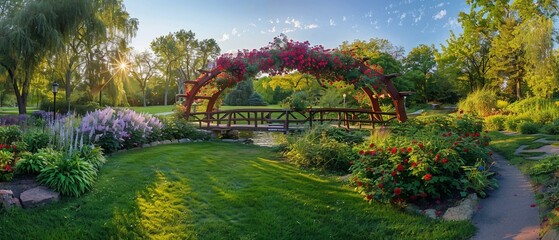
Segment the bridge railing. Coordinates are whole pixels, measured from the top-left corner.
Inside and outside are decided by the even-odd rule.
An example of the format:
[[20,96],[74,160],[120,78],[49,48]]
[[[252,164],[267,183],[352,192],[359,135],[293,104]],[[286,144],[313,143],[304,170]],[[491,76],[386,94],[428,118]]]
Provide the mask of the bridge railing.
[[314,124],[335,123],[340,127],[352,128],[360,128],[363,126],[369,126],[374,128],[376,124],[384,124],[392,120],[396,119],[396,113],[388,112],[376,112],[371,110],[365,109],[331,108],[311,108],[303,111],[297,111],[286,109],[241,109],[206,112],[191,113],[190,120],[194,122],[198,122],[199,128],[214,129],[214,130],[223,129],[279,131],[285,132],[308,127],[312,128]]

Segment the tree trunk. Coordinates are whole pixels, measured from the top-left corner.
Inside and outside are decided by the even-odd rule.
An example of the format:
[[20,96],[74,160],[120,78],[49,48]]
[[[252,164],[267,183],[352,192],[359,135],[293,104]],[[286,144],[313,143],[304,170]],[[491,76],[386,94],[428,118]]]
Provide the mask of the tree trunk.
[[71,87],[71,76],[72,72],[69,66],[66,70],[65,77],[65,91],[66,103],[68,108],[68,112],[70,112],[70,105]]
[[169,86],[170,78],[170,66],[168,66],[167,69],[167,77],[165,82],[164,97],[164,106],[167,106],[167,102]]
[[145,88],[146,87],[142,88],[142,92],[143,102],[143,106],[146,107],[147,106],[146,103],[146,97],[145,92],[146,92]]
[[517,100],[520,100],[522,96],[521,95],[521,83],[520,79],[517,79],[516,82],[516,92]]

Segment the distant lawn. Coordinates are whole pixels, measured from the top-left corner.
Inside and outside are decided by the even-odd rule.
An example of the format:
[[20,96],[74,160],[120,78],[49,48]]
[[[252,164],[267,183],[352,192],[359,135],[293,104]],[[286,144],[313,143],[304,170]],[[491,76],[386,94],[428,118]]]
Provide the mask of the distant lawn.
[[156,106],[138,107],[131,107],[129,108],[137,112],[144,113],[154,114],[161,113],[169,112],[173,112],[175,107],[172,103],[171,105],[163,106]]
[[[15,115],[19,114],[19,111],[17,107],[1,107],[0,110],[0,114],[7,115]],[[34,112],[39,110],[35,107],[27,107],[27,112],[28,114]]]
[[0,239],[238,239],[469,239],[475,230],[470,222],[449,222],[432,220],[420,215],[410,214],[388,205],[366,202],[349,187],[339,182],[335,176],[324,176],[305,171],[277,159],[277,154],[268,149],[249,145],[218,143],[193,143],[167,145],[115,154],[103,168],[93,191],[80,198],[63,198],[59,203],[37,208],[0,213]]
[[[166,106],[158,106],[136,107],[130,107],[130,109],[132,109],[137,112],[148,113],[153,114],[169,112],[173,112],[175,107],[174,105],[168,105]],[[269,105],[267,106],[222,106],[218,109],[223,110],[244,109],[283,109],[278,105]],[[200,106],[196,108],[199,112],[201,111],[205,111],[206,109],[204,107]],[[16,111],[17,113],[17,109],[16,107]]]
[[[222,110],[226,110],[243,109],[284,109],[279,105],[269,105],[265,106],[222,106],[218,109]],[[198,109],[204,111],[206,110],[204,109]]]

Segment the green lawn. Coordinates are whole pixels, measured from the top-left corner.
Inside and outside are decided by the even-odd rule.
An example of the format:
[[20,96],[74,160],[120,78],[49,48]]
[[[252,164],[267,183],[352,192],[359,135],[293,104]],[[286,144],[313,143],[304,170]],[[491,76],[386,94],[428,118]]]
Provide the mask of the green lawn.
[[[152,114],[169,112],[173,112],[175,107],[174,105],[169,105],[167,106],[158,106],[136,107],[130,107],[130,109],[132,109],[137,112],[148,113]],[[220,110],[244,109],[283,109],[278,105],[269,105],[267,106],[222,106],[221,105]],[[197,110],[200,111],[205,111],[205,107],[199,106]]]
[[[0,110],[0,114],[8,114],[10,115],[15,114],[19,114],[19,111],[17,107],[1,107]],[[27,113],[31,113],[39,110],[35,107],[27,107]]]
[[172,105],[162,106],[156,106],[138,107],[131,107],[129,108],[137,112],[144,113],[155,114],[159,113],[172,112],[174,111],[175,106],[171,104]]
[[219,239],[468,239],[476,231],[470,222],[443,222],[408,213],[387,205],[365,202],[351,189],[343,184],[334,176],[325,176],[302,170],[277,159],[277,154],[266,148],[247,145],[209,142],[167,145],[115,154],[102,169],[94,190],[80,198],[63,198],[59,203],[37,208],[0,213],[0,239]]

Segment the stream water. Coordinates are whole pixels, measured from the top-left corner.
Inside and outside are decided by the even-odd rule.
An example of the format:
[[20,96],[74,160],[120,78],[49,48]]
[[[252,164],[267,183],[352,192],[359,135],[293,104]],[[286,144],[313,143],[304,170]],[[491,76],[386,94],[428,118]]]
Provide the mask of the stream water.
[[269,147],[276,145],[275,141],[276,135],[280,135],[284,133],[273,132],[253,131],[240,131],[239,137],[245,139],[252,139],[254,145]]

